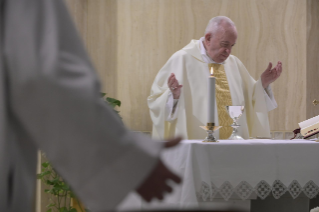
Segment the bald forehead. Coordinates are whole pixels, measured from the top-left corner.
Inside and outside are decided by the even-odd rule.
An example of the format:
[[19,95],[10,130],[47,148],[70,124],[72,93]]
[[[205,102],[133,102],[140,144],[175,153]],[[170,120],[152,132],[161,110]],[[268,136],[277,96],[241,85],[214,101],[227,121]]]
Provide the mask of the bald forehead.
[[225,32],[236,33],[237,35],[237,30],[235,25],[233,25],[230,23],[224,20],[222,21],[221,22],[221,23],[217,25],[215,29],[217,30],[215,31],[221,31]]
[[213,36],[220,37],[220,38],[222,37],[226,37],[224,36],[228,37],[230,36],[235,37],[233,36],[237,37],[237,30],[235,26],[227,24],[223,25],[224,24],[220,24],[216,29],[214,33],[213,34],[212,32]]
[[233,23],[226,19],[223,19],[223,21],[222,19],[218,25],[220,27],[233,27],[234,29],[235,25]]

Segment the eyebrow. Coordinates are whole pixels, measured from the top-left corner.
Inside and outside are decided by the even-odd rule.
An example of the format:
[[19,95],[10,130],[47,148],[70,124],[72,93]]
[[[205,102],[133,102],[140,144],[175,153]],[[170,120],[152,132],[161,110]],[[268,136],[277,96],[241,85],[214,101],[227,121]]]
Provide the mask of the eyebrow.
[[[230,44],[230,42],[228,41],[221,41],[221,43],[226,44]],[[231,46],[233,46],[237,43],[235,43]]]

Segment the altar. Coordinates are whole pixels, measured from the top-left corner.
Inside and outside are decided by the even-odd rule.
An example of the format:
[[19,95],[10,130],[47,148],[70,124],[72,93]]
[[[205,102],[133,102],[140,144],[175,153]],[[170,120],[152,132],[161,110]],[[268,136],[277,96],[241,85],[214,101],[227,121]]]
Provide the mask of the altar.
[[303,200],[293,207],[299,212],[309,211],[309,199],[314,199],[319,192],[319,143],[307,140],[276,140],[254,139],[250,140],[235,141],[233,140],[221,140],[215,143],[204,143],[200,140],[184,140],[178,147],[164,152],[162,156],[163,161],[175,172],[181,176],[183,180],[182,185],[174,187],[174,193],[167,195],[163,202],[153,202],[150,204],[142,203],[141,208],[171,208],[180,209],[195,208],[232,209],[236,209],[244,211],[257,211],[252,208],[257,207],[256,202],[252,203],[258,199],[260,201],[272,199],[277,200],[284,198]]

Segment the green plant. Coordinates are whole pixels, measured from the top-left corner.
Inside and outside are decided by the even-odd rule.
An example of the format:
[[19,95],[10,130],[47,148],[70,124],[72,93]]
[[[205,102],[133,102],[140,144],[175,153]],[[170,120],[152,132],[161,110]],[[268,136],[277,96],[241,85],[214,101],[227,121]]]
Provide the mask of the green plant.
[[[46,206],[48,208],[47,212],[78,212],[78,210],[71,205],[71,197],[75,200],[81,211],[82,212],[86,211],[87,212],[90,210],[86,209],[83,210],[80,203],[71,189],[54,169],[49,161],[44,162],[40,165],[42,166],[41,173],[37,174],[37,179],[41,180],[48,188],[44,190],[46,193],[50,194],[50,204]],[[115,107],[120,107],[122,102],[114,98],[106,97],[106,93],[101,93],[102,97],[112,107],[115,112],[119,115],[119,111],[116,110]]]
[[119,111],[115,109],[118,105],[119,108],[121,105],[121,101],[114,98],[108,97],[106,97],[106,93],[101,93],[102,98],[108,103],[119,116],[121,119],[121,116],[119,115]]
[[[46,162],[45,162],[41,164],[42,166],[41,173],[37,174],[37,178],[41,180],[48,188],[44,190],[46,194],[47,193],[51,195],[50,198],[50,204],[46,206],[48,208],[47,212],[52,212],[56,211],[61,212],[77,212],[77,209],[73,208],[71,205],[71,198],[73,198],[77,201],[78,201],[71,189],[64,181],[61,177],[55,170],[52,166],[47,160]],[[81,207],[81,211],[84,212],[82,209]],[[84,210],[87,211],[89,210]]]

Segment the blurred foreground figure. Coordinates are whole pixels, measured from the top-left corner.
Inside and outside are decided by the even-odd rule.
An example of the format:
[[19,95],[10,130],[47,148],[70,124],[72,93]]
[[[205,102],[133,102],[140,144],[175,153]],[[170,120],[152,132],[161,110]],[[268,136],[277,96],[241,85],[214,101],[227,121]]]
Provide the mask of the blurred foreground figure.
[[94,70],[62,0],[0,0],[1,5],[0,34],[1,43],[0,74],[0,212],[6,212],[31,211],[34,196],[37,154],[38,147],[45,151],[49,160],[63,177],[71,186],[86,206],[90,207],[92,211],[100,211],[113,209],[129,191],[136,190],[147,202],[154,198],[161,199],[163,192],[170,192],[171,188],[166,184],[166,180],[180,181],[179,177],[170,172],[158,158],[161,148],[175,146],[181,139],[174,139],[169,142],[153,142],[146,136],[128,131],[115,114],[100,98],[100,86]]

